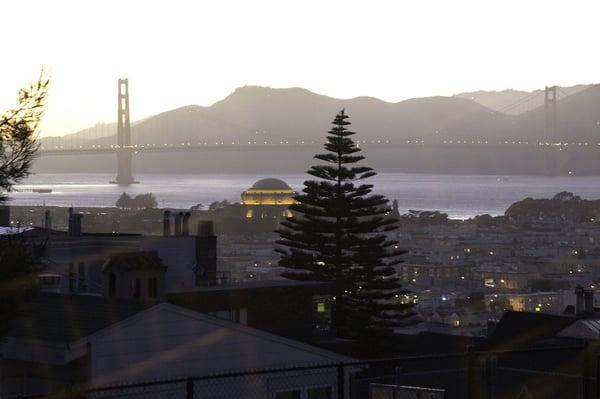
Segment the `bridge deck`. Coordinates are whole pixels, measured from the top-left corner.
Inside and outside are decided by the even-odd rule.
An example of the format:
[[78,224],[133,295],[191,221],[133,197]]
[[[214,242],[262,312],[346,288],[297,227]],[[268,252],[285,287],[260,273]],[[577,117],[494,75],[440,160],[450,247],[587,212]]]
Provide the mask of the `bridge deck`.
[[[38,152],[39,156],[112,154],[124,151],[135,153],[189,152],[218,151],[255,151],[260,150],[289,151],[309,149],[322,149],[323,143],[305,143],[303,144],[200,144],[194,145],[190,144],[174,145],[137,145],[121,148],[117,146],[104,147],[100,146],[72,148],[41,148]],[[576,148],[587,149],[600,149],[600,143],[583,142],[561,143],[546,143],[522,141],[487,142],[483,141],[460,141],[428,143],[414,141],[404,142],[392,142],[388,141],[361,143],[360,148],[405,148],[410,147],[419,148],[446,147],[450,148],[460,146],[460,147],[489,148],[499,147],[504,148],[514,146],[536,149],[551,149],[556,150]]]

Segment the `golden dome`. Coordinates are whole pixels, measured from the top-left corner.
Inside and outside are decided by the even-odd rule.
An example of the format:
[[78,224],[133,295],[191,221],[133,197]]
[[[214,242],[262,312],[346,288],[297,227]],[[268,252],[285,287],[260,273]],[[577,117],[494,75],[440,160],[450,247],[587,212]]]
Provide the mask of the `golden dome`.
[[252,187],[242,193],[241,198],[242,205],[269,205],[288,206],[295,203],[293,197],[297,194],[289,185],[282,180],[274,178],[266,178],[257,181]]
[[282,180],[275,178],[266,178],[256,181],[250,189],[251,190],[282,190],[280,191],[292,190],[288,184]]

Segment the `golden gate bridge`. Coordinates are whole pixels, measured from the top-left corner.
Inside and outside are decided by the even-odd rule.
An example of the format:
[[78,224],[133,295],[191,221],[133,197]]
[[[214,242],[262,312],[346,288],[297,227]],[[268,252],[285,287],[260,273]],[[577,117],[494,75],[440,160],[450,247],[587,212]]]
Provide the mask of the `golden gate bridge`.
[[[45,138],[38,152],[38,156],[84,155],[116,154],[117,162],[117,176],[111,183],[122,185],[136,184],[132,170],[132,158],[135,154],[148,153],[179,152],[264,150],[301,150],[309,148],[322,148],[323,142],[309,140],[249,141],[202,141],[190,140],[178,143],[158,143],[131,144],[131,126],[129,104],[129,92],[128,79],[118,79],[118,115],[116,127],[117,142],[113,144],[102,144],[97,142],[101,139],[105,142],[115,135],[113,125],[98,125],[79,134],[66,140],[61,137]],[[600,148],[600,143],[584,142],[562,142],[557,139],[557,104],[559,100],[569,95],[557,86],[548,86],[542,91],[536,91],[498,110],[499,113],[517,113],[529,111],[538,106],[533,104],[543,95],[544,103],[544,137],[537,140],[495,140],[483,139],[426,141],[417,139],[403,140],[382,139],[376,140],[356,140],[357,146],[374,148],[379,147],[387,148],[402,147],[443,147],[454,146],[493,147],[526,146],[533,148],[552,148],[593,147]]]

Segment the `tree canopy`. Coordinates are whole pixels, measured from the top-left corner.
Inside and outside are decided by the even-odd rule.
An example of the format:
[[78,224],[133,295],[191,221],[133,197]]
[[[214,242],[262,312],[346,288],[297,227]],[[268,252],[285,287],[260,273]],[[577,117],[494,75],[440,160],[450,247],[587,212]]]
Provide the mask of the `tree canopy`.
[[153,193],[149,193],[141,194],[131,197],[128,193],[123,192],[116,202],[116,207],[124,209],[131,209],[136,210],[157,208],[157,201]]
[[410,314],[410,305],[401,304],[400,297],[407,292],[401,288],[393,266],[401,262],[399,258],[404,252],[398,248],[397,242],[389,238],[387,233],[395,229],[397,220],[391,217],[387,199],[383,196],[371,194],[373,186],[362,182],[376,173],[369,167],[356,165],[365,158],[357,154],[361,151],[349,136],[356,134],[348,130],[348,115],[342,110],[335,118],[325,144],[326,153],[314,155],[316,159],[325,163],[313,166],[307,173],[318,179],[305,181],[303,191],[294,198],[298,203],[290,207],[293,216],[282,222],[278,232],[280,237],[276,251],[280,254],[279,264],[292,270],[283,276],[298,280],[331,282],[334,287],[334,312],[333,323],[340,336],[363,338],[391,332],[392,328],[404,324]]
[[44,242],[32,242],[21,234],[11,234],[0,237],[0,335],[4,329],[6,321],[12,317],[17,309],[20,302],[37,288],[37,273],[41,264],[42,257],[46,246]]
[[0,115],[0,203],[6,201],[6,193],[11,191],[13,186],[29,175],[31,165],[35,157],[38,146],[36,133],[44,110],[44,104],[48,93],[49,81],[42,72],[40,78],[34,83],[19,90],[18,95],[18,105],[14,108],[6,111]]
[[208,210],[213,211],[214,211],[225,208],[230,206],[232,204],[227,200],[224,200],[220,201],[215,201],[210,204],[209,203]]
[[[5,112],[0,115],[0,203],[6,201],[6,193],[10,192],[13,186],[28,175],[38,147],[36,133],[44,108],[44,101],[48,92],[49,80],[42,75],[37,82],[25,88],[20,89],[18,96],[18,106]],[[12,235],[8,234],[0,237],[0,334],[5,330],[7,321],[13,316],[23,298],[35,290],[37,279],[36,275],[45,244],[29,242],[27,238],[18,233]]]
[[514,203],[506,210],[505,215],[506,218],[516,224],[525,224],[544,220],[581,223],[584,222],[594,222],[600,220],[600,200],[589,200],[583,199],[569,192],[560,192],[550,199],[538,199],[528,198]]

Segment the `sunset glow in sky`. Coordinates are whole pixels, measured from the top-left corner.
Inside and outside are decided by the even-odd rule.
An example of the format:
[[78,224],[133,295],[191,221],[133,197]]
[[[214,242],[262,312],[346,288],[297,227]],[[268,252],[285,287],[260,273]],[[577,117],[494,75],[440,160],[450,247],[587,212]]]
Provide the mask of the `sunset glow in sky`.
[[132,120],[188,104],[210,105],[226,96],[239,86],[303,87],[318,93],[343,98],[367,95],[394,102],[413,97],[453,94],[470,90],[534,89],[554,84],[600,83],[600,54],[598,48],[598,21],[600,1],[505,0],[333,1],[253,1],[245,0],[194,1],[56,0],[50,1],[6,0],[1,5],[0,35],[3,51],[0,73],[0,110],[13,105],[18,87],[36,78],[41,66],[46,66],[52,78],[48,111],[42,129],[42,135],[62,135],[102,122],[112,122],[116,117],[117,77],[130,77]]

